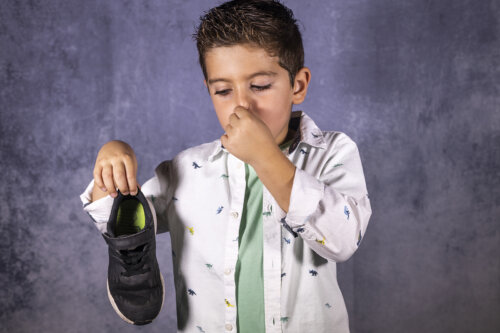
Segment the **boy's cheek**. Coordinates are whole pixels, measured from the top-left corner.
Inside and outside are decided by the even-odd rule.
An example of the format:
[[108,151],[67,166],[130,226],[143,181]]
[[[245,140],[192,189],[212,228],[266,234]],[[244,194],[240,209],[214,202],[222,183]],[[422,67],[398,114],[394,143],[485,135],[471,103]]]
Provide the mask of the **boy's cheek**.
[[262,122],[267,126],[273,135],[274,136],[278,135],[280,133],[276,133],[281,130],[282,124],[288,123],[288,120],[284,117],[280,116],[282,115],[273,114],[269,112],[265,115],[257,115]]
[[229,117],[232,112],[227,111],[225,108],[218,107],[214,102],[214,106],[216,114],[220,124],[223,129],[226,128],[226,127],[229,122]]

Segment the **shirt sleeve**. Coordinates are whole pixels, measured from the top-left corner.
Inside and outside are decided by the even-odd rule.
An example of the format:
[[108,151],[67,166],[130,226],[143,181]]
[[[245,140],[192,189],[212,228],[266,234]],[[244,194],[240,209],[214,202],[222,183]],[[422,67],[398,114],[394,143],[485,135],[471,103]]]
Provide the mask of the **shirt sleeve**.
[[340,262],[347,260],[357,249],[364,235],[372,212],[367,190],[359,153],[356,144],[346,135],[341,132],[335,140],[326,162],[322,165],[319,179],[298,168],[296,170],[290,200],[289,210],[283,222],[305,241],[316,253],[329,260]]
[[83,206],[84,211],[88,214],[94,223],[94,224],[101,233],[105,233],[107,230],[107,222],[109,218],[113,203],[113,198],[109,195],[95,201],[91,202],[93,187],[94,189],[94,179],[89,184],[85,190],[80,196]]
[[[144,183],[141,189],[147,200],[152,211],[157,217],[157,233],[168,232],[168,222],[166,216],[166,210],[171,197],[169,199],[169,186],[167,186],[170,172],[170,160],[160,164],[155,171],[155,176]],[[84,211],[86,211],[93,221],[98,230],[102,233],[106,233],[107,225],[111,211],[114,199],[109,195],[91,203],[91,197],[94,185],[94,180],[92,180],[84,191],[80,196],[83,206]]]

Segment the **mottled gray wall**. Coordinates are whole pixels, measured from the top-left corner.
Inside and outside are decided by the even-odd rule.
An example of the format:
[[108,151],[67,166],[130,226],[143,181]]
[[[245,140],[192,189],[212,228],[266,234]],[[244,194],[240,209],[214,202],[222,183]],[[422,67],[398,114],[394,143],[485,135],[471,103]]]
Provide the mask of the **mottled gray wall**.
[[[500,6],[499,1],[444,0],[440,1],[402,0],[311,1],[285,0],[302,22],[307,64],[314,75],[307,100],[301,107],[323,128],[347,132],[359,144],[374,213],[361,249],[347,262],[339,265],[339,280],[347,301],[352,332],[500,332]],[[98,1],[94,0],[25,1],[3,0],[0,4],[0,182],[3,195],[0,204],[0,332],[172,332],[176,326],[168,235],[158,238],[159,261],[168,284],[166,304],[158,320],[146,327],[131,327],[115,315],[107,299],[105,285],[107,261],[106,245],[82,209],[78,197],[91,178],[96,151],[105,141],[118,138],[129,142],[136,150],[140,164],[139,177],[141,183],[151,176],[156,163],[172,157],[182,149],[220,137],[222,133],[204,87],[191,35],[199,15],[218,1]]]

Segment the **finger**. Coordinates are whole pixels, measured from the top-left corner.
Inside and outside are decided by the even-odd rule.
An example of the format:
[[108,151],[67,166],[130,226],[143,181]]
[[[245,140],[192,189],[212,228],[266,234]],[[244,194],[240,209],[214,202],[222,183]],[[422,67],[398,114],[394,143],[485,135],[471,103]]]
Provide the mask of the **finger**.
[[228,136],[229,135],[225,134],[221,136],[221,143],[223,147],[227,149],[228,137]]
[[108,165],[103,167],[102,174],[104,184],[109,195],[111,195],[113,198],[117,196],[116,189],[113,178],[113,170],[111,165]]
[[96,165],[93,172],[94,182],[94,186],[97,186],[101,191],[106,192],[106,188],[103,181],[102,176],[102,168],[100,165]]
[[225,132],[227,132],[223,135],[226,135],[229,139],[229,136],[232,132],[234,129],[234,128],[231,124],[227,124],[225,128]]
[[234,112],[229,115],[229,119],[228,124],[236,125],[236,123],[237,123],[239,119],[238,115]]
[[249,111],[241,106],[236,106],[233,112],[234,116],[235,115],[239,118],[241,118],[247,116],[249,113]]
[[128,157],[124,159],[124,164],[128,186],[131,195],[136,195],[137,193],[137,189],[138,187],[136,178],[137,168],[132,158]]
[[123,163],[121,162],[120,162],[113,165],[113,177],[115,186],[120,190],[123,195],[128,195],[129,193],[129,189],[127,180],[125,167]]

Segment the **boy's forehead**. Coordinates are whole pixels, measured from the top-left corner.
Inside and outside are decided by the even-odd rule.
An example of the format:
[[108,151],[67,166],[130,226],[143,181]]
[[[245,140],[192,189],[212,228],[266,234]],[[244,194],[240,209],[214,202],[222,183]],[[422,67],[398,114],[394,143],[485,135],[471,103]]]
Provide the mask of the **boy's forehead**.
[[[259,76],[274,77],[278,75],[278,73],[271,71],[259,71],[252,73],[245,76],[244,78],[248,80]],[[212,84],[218,82],[223,82],[232,81],[228,78],[224,77],[223,72],[222,74],[221,72],[222,76],[218,76],[216,72],[214,72],[213,75],[208,78],[208,84]]]
[[275,76],[279,74],[280,69],[283,70],[279,64],[278,58],[269,55],[263,48],[244,45],[229,46],[216,47],[209,50],[205,55],[205,61],[209,83],[231,76],[244,76],[249,78],[257,76]]

